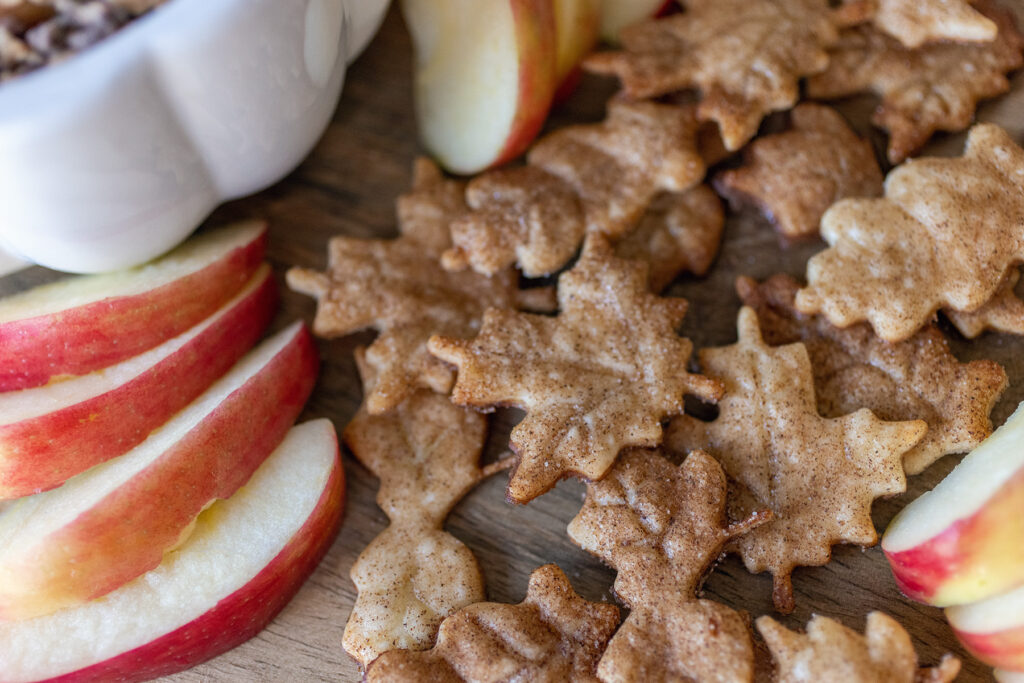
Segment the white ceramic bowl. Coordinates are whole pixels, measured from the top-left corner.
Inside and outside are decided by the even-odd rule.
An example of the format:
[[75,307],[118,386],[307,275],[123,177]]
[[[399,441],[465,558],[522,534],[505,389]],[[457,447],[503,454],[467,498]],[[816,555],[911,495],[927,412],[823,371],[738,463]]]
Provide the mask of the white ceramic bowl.
[[96,272],[135,265],[156,256],[184,239],[220,202],[255,192],[283,177],[304,158],[324,130],[337,103],[347,64],[363,49],[378,28],[389,0],[172,0],[72,59],[0,85],[0,248],[39,264],[75,272]]

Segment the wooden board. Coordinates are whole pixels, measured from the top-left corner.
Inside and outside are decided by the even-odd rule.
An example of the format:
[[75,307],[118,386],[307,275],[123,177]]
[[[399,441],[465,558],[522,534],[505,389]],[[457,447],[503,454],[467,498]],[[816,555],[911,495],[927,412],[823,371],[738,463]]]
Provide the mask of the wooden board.
[[[412,159],[419,152],[412,111],[409,42],[398,12],[393,8],[379,36],[350,71],[340,106],[329,129],[310,157],[287,179],[264,192],[221,208],[207,223],[213,225],[244,217],[266,218],[271,223],[270,256],[282,286],[283,300],[277,328],[296,318],[312,320],[314,301],[286,290],[282,275],[291,264],[323,268],[326,241],[331,235],[388,236],[395,234],[394,198],[408,187]],[[188,683],[203,681],[355,681],[361,675],[340,646],[343,630],[356,594],[347,574],[357,555],[387,523],[374,501],[378,482],[347,454],[348,496],[345,524],[325,561],[283,613],[258,637],[221,657],[166,680]],[[564,528],[578,510],[585,487],[569,480],[527,506],[512,507],[504,502],[505,475],[498,475],[471,493],[452,513],[447,528],[475,552],[485,574],[489,599],[511,603],[523,598],[529,571],[546,562],[556,562],[565,570],[580,593],[589,599],[610,601],[614,573],[570,543]],[[965,659],[963,681],[991,680],[990,670],[967,656],[957,644],[939,610],[910,602],[899,595],[880,550],[839,546],[830,565],[795,571],[796,611],[781,621],[792,628],[804,625],[813,612],[832,616],[859,630],[868,611],[879,608],[906,625],[925,663],[933,663],[948,650]],[[806,258],[823,247],[820,242],[783,250],[766,222],[753,212],[730,212],[722,254],[707,279],[683,279],[671,292],[689,298],[692,307],[682,331],[699,346],[733,343],[738,303],[731,286],[738,273],[763,278],[781,270],[802,277]],[[303,419],[326,416],[341,430],[356,410],[362,395],[352,359],[352,349],[373,339],[368,333],[341,340],[319,342],[324,370]],[[992,358],[1006,366],[1012,383],[992,416],[999,425],[1024,397],[1024,339],[989,334],[976,342],[952,341],[960,359]],[[771,613],[769,576],[748,574],[736,558],[727,558],[704,586],[706,595],[756,615]],[[552,117],[549,126],[602,119],[605,99],[615,90],[612,82],[587,79],[569,102]],[[1024,75],[1016,75],[1013,93],[981,107],[979,118],[1007,126],[1018,141],[1024,140]],[[875,505],[875,523],[881,530],[901,506],[938,482],[957,463],[958,457],[948,457],[911,481],[907,494]],[[886,138],[867,124],[873,102],[868,98],[843,103],[840,108],[881,151]],[[33,268],[0,280],[0,296],[56,277],[42,268]],[[506,447],[508,430],[520,417],[513,410],[494,417],[488,457]],[[939,154],[959,154],[963,135],[940,137],[927,151]],[[1024,2],[1017,0],[1019,16],[1024,20]]]

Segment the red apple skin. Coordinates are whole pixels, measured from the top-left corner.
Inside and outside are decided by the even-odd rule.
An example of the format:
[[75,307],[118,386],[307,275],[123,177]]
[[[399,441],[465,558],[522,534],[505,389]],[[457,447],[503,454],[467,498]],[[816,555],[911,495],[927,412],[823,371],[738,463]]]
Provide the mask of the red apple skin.
[[46,385],[52,378],[85,374],[137,355],[185,331],[207,317],[229,300],[242,288],[263,260],[266,247],[266,231],[265,227],[256,239],[236,249],[200,270],[149,291],[130,296],[108,298],[78,307],[36,317],[0,324],[0,392]]
[[212,500],[229,498],[278,446],[299,415],[315,383],[319,361],[309,330],[303,325],[293,339],[255,375],[221,402],[214,411],[143,471],[76,518],[70,525],[51,535],[23,562],[25,576],[39,577],[35,582],[25,581],[12,592],[0,586],[0,619],[13,620],[34,617],[105,595],[159,565],[166,550],[176,545],[189,525]]
[[551,0],[510,0],[515,25],[519,59],[518,99],[516,113],[504,145],[490,167],[499,166],[521,155],[536,137],[545,122],[552,103],[558,79],[556,74],[557,52],[557,35],[553,4]]
[[0,427],[0,500],[15,498],[55,488],[71,477],[93,466],[125,453],[143,441],[149,434],[202,393],[256,343],[273,317],[277,300],[276,286],[269,273],[263,284],[212,325],[176,352],[131,381],[104,394],[52,413]]
[[1013,671],[1024,671],[1024,625],[994,632],[978,634],[963,632],[954,628],[954,633],[966,649],[973,655],[988,665]]
[[[1024,582],[1024,503],[1024,469],[1008,479],[975,514],[957,521],[942,532],[923,543],[899,552],[890,552],[883,547],[899,589],[909,598],[928,604],[943,606],[973,602],[1004,592]],[[984,576],[984,586],[979,585],[974,576]]]
[[224,653],[255,636],[283,609],[323,558],[341,526],[345,497],[345,477],[340,458],[336,455],[335,466],[318,503],[310,517],[277,556],[253,579],[193,621],[149,643],[100,663],[66,674],[46,680],[50,683],[98,683],[115,680],[131,683],[177,673]]

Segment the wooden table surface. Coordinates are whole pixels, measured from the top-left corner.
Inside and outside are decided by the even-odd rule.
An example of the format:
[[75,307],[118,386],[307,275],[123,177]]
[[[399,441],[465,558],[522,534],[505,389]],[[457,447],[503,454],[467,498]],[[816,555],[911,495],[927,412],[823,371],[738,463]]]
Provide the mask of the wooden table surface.
[[[271,223],[269,255],[282,286],[282,310],[275,324],[278,328],[298,317],[311,322],[315,302],[287,290],[282,275],[291,264],[324,268],[326,240],[336,234],[385,237],[395,235],[394,200],[408,186],[412,161],[419,151],[411,100],[410,45],[399,12],[393,7],[380,34],[350,70],[341,103],[327,132],[309,158],[285,180],[259,194],[221,207],[207,223],[213,225],[244,217],[265,218]],[[341,648],[342,633],[356,595],[348,573],[358,554],[388,523],[374,503],[378,481],[346,453],[348,495],[343,528],[325,560],[288,607],[257,638],[214,660],[168,679],[182,683],[204,681],[355,681],[361,673]],[[528,573],[544,563],[555,562],[566,571],[578,592],[588,599],[610,601],[613,572],[571,543],[564,529],[579,508],[585,486],[570,480],[526,506],[510,506],[504,501],[504,473],[482,484],[456,507],[446,527],[474,551],[485,575],[489,600],[515,603],[524,597]],[[948,650],[964,659],[963,681],[991,680],[990,670],[968,656],[956,642],[939,609],[913,603],[899,595],[880,549],[836,546],[828,566],[795,570],[796,612],[780,621],[791,627],[802,627],[813,613],[825,614],[859,630],[868,611],[882,610],[897,618],[909,631],[924,663],[934,663]],[[781,270],[802,277],[806,259],[824,246],[817,242],[783,250],[765,219],[750,210],[729,212],[722,252],[707,279],[684,278],[670,291],[692,302],[682,331],[699,347],[734,343],[738,301],[731,286],[739,273],[763,278]],[[342,430],[359,405],[361,394],[351,350],[372,340],[372,332],[320,343],[323,371],[303,419],[326,416]],[[999,425],[1024,397],[1024,339],[990,333],[970,344],[951,333],[953,349],[960,359],[991,358],[1004,365],[1012,382],[992,415]],[[705,584],[705,595],[756,615],[772,614],[770,576],[748,574],[735,556],[723,561]],[[553,114],[549,125],[599,120],[615,83],[587,78],[567,104]],[[1006,126],[1018,141],[1024,141],[1024,74],[1016,75],[1012,93],[982,106],[978,118]],[[960,459],[951,455],[909,481],[907,494],[875,504],[874,521],[881,531],[899,508],[937,483]],[[873,104],[870,97],[841,103],[840,109],[881,151],[886,138],[866,124]],[[490,457],[506,447],[508,430],[520,417],[512,410],[495,414],[488,451]],[[0,280],[1,295],[56,277],[42,268],[33,268]],[[942,136],[929,147],[928,153],[959,154],[964,135]],[[1018,13],[1024,26],[1024,1],[1016,0]]]

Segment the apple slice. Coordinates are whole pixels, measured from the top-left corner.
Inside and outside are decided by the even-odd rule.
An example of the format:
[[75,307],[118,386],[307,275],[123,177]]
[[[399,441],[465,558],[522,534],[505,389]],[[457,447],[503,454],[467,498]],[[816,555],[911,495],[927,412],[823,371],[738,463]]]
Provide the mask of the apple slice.
[[996,668],[993,673],[995,678],[998,683],[1024,683],[1024,671],[1016,671],[1000,669]]
[[199,516],[192,536],[153,570],[98,600],[42,617],[16,622],[0,622],[0,676],[5,683],[51,680],[71,681],[140,681],[180,671],[229,650],[258,633],[291,598],[324,555],[340,524],[344,500],[344,475],[338,455],[337,440],[329,420],[321,419],[295,427],[246,484],[229,499],[216,503]]
[[986,664],[1014,671],[1024,671],[1024,586],[1006,593],[975,603],[947,608],[946,615],[957,637],[968,651]]
[[158,565],[164,553],[184,539],[197,515],[214,500],[227,498],[242,485],[280,442],[300,412],[314,384],[318,362],[309,332],[298,322],[261,344],[194,402],[132,451],[76,476],[57,489],[18,500],[0,513],[0,619],[21,619],[43,614],[104,595]]
[[156,261],[138,268],[101,275],[70,278],[0,300],[0,392],[44,385],[54,379],[85,374],[135,356],[185,331],[215,311],[243,287],[265,256],[266,228],[262,222],[248,222],[202,234]]
[[0,394],[0,499],[15,498],[50,489],[90,467],[129,451],[204,391],[255,344],[273,317],[277,294],[269,265],[262,265],[241,292],[210,317],[180,335],[144,353],[105,370],[40,387]]
[[521,154],[538,133],[548,113],[557,84],[556,63],[556,28],[552,0],[404,0],[402,7],[413,40],[415,55],[414,91],[417,117],[423,144],[448,170],[468,175],[509,160]]
[[580,62],[594,47],[598,39],[601,17],[601,0],[554,0],[556,32],[556,80],[558,84],[554,97],[554,103],[563,102],[577,86],[581,76]]
[[673,4],[673,0],[602,0],[600,33],[602,38],[609,43],[617,44],[620,31],[624,28],[635,23],[658,16],[670,8]]
[[1007,422],[974,450],[936,487],[908,505],[894,518],[882,539],[882,545],[900,589],[910,598],[938,606],[949,606],[978,601],[1003,592],[1024,583],[1024,427],[1024,407],[1023,403]]

